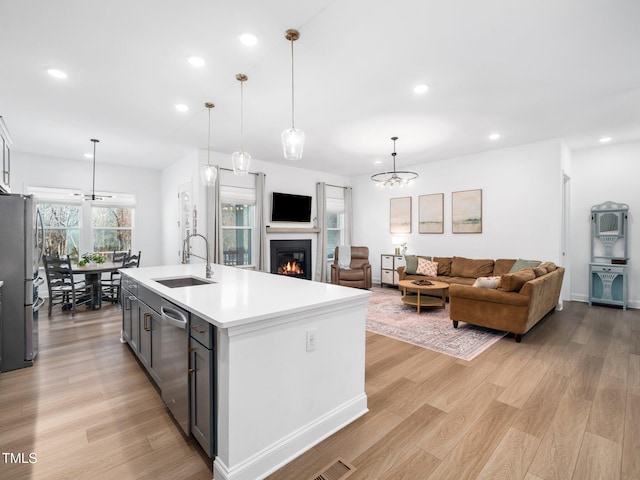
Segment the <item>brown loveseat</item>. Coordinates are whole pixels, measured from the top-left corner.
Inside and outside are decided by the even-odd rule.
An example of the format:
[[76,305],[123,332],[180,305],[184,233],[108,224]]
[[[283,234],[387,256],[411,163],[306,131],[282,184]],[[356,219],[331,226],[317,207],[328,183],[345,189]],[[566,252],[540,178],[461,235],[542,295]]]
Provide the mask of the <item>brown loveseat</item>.
[[[398,269],[400,279],[428,278],[449,283],[450,317],[456,329],[460,321],[471,324],[509,332],[515,335],[516,342],[520,342],[523,335],[528,331],[558,304],[565,269],[548,262],[509,273],[517,260],[500,259],[495,261],[466,259],[461,257],[434,257],[433,261],[438,263],[438,277],[428,277],[406,274],[404,266]],[[497,277],[495,288],[484,288],[473,286],[477,277]],[[492,261],[493,268],[487,276]],[[442,270],[439,259],[443,264]]]

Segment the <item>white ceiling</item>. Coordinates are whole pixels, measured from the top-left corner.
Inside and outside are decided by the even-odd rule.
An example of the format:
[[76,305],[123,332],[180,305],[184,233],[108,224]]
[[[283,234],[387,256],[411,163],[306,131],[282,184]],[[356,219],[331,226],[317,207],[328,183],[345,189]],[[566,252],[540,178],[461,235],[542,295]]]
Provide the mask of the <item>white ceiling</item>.
[[[239,149],[240,87],[234,75],[245,72],[249,78],[244,90],[244,149],[263,161],[289,163],[281,157],[280,132],[291,125],[290,43],[283,36],[287,28],[297,28],[302,36],[295,44],[296,126],[306,133],[304,157],[295,166],[351,176],[391,168],[392,136],[397,136],[398,168],[490,149],[561,137],[573,148],[594,147],[605,134],[620,142],[640,139],[640,4],[639,0],[367,0],[224,0],[0,0],[0,111],[12,135],[15,151],[82,160],[92,149],[90,138],[99,138],[97,162],[161,168],[197,149],[207,149],[207,101],[213,101],[211,150],[230,154]],[[243,46],[236,37],[245,31],[255,34],[260,42],[254,47]],[[56,80],[45,73],[51,66],[68,72],[67,80]],[[197,70],[185,60],[192,54],[205,58],[206,66]],[[430,90],[422,96],[412,93],[414,84],[427,83]],[[191,106],[186,114],[175,111],[176,102]],[[495,131],[503,135],[496,143],[486,137]]]

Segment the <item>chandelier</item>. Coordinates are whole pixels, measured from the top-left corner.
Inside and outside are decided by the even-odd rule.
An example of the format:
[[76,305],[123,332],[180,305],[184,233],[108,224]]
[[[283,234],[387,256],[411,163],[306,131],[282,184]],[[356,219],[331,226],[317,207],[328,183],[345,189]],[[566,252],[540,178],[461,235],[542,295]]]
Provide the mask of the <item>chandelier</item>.
[[401,187],[411,183],[414,179],[418,178],[418,174],[416,172],[396,170],[396,152],[395,143],[398,137],[391,137],[393,144],[393,153],[391,154],[393,159],[393,171],[381,172],[375,174],[370,177],[375,182],[378,187],[395,187],[396,185]]
[[234,152],[232,155],[232,161],[234,174],[239,175],[247,175],[250,165],[251,155],[243,150],[243,83],[249,79],[245,74],[239,73],[235,77],[240,83],[241,102],[240,103],[240,151]]
[[294,115],[294,67],[293,44],[294,41],[298,40],[300,35],[298,31],[294,29],[288,29],[285,34],[285,38],[291,42],[291,83],[292,89],[291,93],[292,105],[291,111],[292,115],[292,126],[282,132],[281,137],[285,159],[290,160],[300,160],[302,156],[305,138],[305,135],[303,131],[295,128]]

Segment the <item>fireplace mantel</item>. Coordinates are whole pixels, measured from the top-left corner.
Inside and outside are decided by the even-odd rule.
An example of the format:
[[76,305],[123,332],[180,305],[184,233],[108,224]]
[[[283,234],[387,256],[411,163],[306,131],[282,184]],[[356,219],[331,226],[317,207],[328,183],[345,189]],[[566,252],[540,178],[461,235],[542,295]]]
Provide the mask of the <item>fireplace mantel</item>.
[[320,233],[321,229],[316,227],[307,227],[309,228],[301,227],[274,227],[266,226],[266,232],[269,233]]

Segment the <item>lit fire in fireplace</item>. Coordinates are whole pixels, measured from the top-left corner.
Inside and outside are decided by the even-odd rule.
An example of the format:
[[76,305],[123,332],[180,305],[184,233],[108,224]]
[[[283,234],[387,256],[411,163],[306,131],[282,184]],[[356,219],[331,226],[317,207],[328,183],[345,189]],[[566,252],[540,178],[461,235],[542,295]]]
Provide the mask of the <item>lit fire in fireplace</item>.
[[281,265],[278,269],[278,273],[284,275],[303,275],[304,271],[300,265],[296,260],[293,260]]

